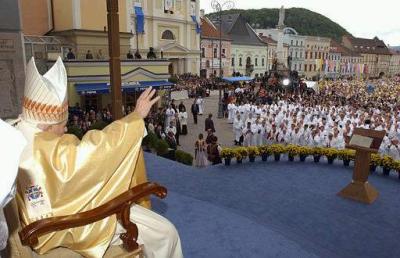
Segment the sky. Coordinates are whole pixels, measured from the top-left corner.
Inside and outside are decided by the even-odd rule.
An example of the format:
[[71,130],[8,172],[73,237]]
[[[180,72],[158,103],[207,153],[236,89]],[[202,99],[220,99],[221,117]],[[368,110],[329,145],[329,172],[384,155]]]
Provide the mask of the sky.
[[[242,9],[278,8],[280,8],[283,4],[285,8],[298,7],[305,8],[323,15],[340,25],[356,37],[371,38],[378,36],[378,38],[383,39],[387,45],[394,46],[400,46],[400,0],[319,0],[233,0],[235,3],[235,8]],[[205,9],[206,13],[212,12],[211,4],[212,0],[201,0],[200,5],[201,9]],[[217,0],[222,4],[227,0]]]

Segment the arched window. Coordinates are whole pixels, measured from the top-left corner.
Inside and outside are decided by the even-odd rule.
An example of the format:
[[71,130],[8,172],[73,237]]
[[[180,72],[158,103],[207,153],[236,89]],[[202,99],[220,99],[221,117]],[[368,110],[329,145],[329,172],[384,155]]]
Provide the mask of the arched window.
[[239,60],[239,66],[242,66],[242,57],[240,57]]
[[175,38],[173,33],[171,33],[173,32],[169,30],[165,30],[162,34],[162,37],[160,38],[167,40],[174,40]]
[[246,65],[251,65],[251,58],[249,57],[247,57],[246,61]]

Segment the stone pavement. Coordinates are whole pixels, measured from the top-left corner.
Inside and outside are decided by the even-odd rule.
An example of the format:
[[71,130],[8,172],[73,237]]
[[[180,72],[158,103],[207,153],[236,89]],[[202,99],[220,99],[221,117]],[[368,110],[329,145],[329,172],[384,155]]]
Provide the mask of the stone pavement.
[[[180,135],[180,144],[179,149],[190,153],[194,156],[194,145],[200,133],[203,133],[204,137],[206,137],[206,132],[204,131],[205,125],[205,119],[207,118],[209,113],[213,113],[213,119],[216,132],[215,134],[218,138],[219,144],[223,147],[233,146],[233,134],[232,125],[228,123],[227,118],[221,119],[217,119],[218,111],[218,91],[212,91],[209,97],[204,98],[204,103],[205,111],[203,115],[198,117],[198,123],[194,125],[193,117],[190,110],[193,103],[194,99],[183,100],[185,106],[188,113],[188,135]],[[176,105],[179,105],[180,101],[175,101]]]

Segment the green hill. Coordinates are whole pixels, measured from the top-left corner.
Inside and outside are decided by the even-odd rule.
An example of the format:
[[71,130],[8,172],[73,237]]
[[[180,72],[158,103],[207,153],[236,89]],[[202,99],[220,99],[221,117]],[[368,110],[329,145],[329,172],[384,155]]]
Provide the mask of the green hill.
[[[329,37],[341,41],[341,37],[346,34],[351,34],[342,27],[328,18],[322,15],[303,8],[291,8],[285,10],[285,25],[293,28],[301,35],[318,36]],[[264,8],[262,9],[250,9],[246,10],[240,9],[235,9],[223,11],[223,14],[237,13],[241,13],[248,23],[255,28],[265,29],[266,28],[275,28],[279,19],[279,9],[274,9]],[[207,15],[212,18],[216,13],[212,13]]]

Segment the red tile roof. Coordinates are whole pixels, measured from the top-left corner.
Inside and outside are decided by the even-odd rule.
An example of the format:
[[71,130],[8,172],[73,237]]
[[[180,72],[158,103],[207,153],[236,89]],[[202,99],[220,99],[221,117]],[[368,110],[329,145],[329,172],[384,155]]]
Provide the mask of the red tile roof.
[[375,37],[372,39],[361,38],[357,38],[349,36],[347,36],[352,45],[355,50],[361,53],[386,55],[390,55],[391,54],[385,43],[377,37]]
[[334,40],[331,40],[330,47],[330,53],[341,53],[342,56],[348,56],[357,57],[361,56],[360,53],[356,52],[357,51],[352,51],[352,50],[346,47]]
[[[220,37],[220,32],[211,22],[208,18],[202,17],[201,18],[201,38],[210,39],[219,39]],[[223,32],[222,35],[222,39],[225,40],[231,40],[231,38],[225,34]]]

